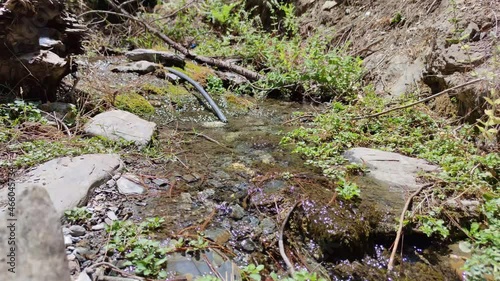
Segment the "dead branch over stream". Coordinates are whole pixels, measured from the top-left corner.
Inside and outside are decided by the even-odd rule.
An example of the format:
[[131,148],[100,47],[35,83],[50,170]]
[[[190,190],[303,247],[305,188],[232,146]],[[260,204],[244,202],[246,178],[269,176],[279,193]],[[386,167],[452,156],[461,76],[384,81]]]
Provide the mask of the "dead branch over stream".
[[110,0],[105,1],[117,12],[115,13],[107,11],[93,11],[99,13],[106,13],[119,15],[137,22],[143,25],[148,31],[152,33],[174,49],[178,51],[182,54],[187,58],[202,63],[224,69],[226,69],[243,76],[250,80],[255,81],[260,79],[263,77],[258,73],[240,66],[218,59],[197,55],[191,52],[186,48],[180,44],[176,42],[154,27],[142,20],[138,18],[133,16],[129,13],[123,8],[117,5],[114,1]]

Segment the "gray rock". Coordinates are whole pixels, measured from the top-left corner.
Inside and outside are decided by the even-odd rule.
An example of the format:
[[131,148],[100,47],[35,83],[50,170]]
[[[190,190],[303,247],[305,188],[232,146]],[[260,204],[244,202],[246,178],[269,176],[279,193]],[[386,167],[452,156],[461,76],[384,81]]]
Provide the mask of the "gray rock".
[[184,57],[178,55],[173,53],[148,49],[135,49],[124,54],[129,60],[136,61],[147,61],[155,63],[159,63],[165,66],[176,66],[184,69],[185,64]]
[[339,4],[335,1],[326,1],[323,5],[321,9],[326,11],[329,10],[338,5]]
[[228,85],[235,85],[235,86],[243,84],[248,82],[248,81],[245,77],[235,73],[229,72],[215,71],[217,72],[215,72],[224,83]]
[[151,73],[162,67],[158,64],[142,60],[144,61],[140,61],[128,63],[114,67],[110,70],[113,72],[122,72],[129,73],[131,72],[140,74],[144,74]]
[[85,125],[85,133],[95,136],[101,136],[113,140],[123,139],[127,141],[132,141],[140,147],[147,145],[150,141],[156,128],[156,124],[142,119],[135,115],[126,111],[118,110],[114,110],[106,112],[97,115],[89,122]]
[[219,128],[224,127],[229,123],[225,123],[220,121],[206,121],[208,122],[203,122],[201,123],[202,127],[207,128]]
[[204,232],[205,236],[205,237],[211,240],[220,245],[222,245],[227,242],[228,242],[231,237],[231,233],[227,230],[223,228],[217,228],[213,227],[208,229]]
[[240,244],[243,249],[248,252],[252,252],[255,251],[256,247],[255,248],[255,243],[251,240],[247,238],[248,239],[242,240]]
[[408,157],[397,153],[381,151],[381,150],[360,147],[351,149],[345,152],[344,157],[351,162],[357,163],[366,166],[369,171],[368,176],[386,184],[392,188],[399,189],[415,190],[421,185],[417,183],[417,177],[420,172],[433,172],[438,171],[439,167],[428,163],[426,160]]
[[230,216],[233,218],[238,220],[244,217],[245,214],[245,210],[239,205],[235,205],[231,206],[231,212]]
[[119,219],[117,217],[116,214],[112,211],[108,211],[106,214],[106,216],[110,219],[114,221]]
[[259,227],[262,229],[262,233],[265,235],[271,234],[275,232],[276,228],[276,223],[270,218],[264,218],[260,223]]
[[80,272],[80,273],[77,279],[75,280],[78,281],[92,281],[92,280],[87,274],[85,271],[84,271]]
[[449,47],[444,53],[442,59],[445,62],[440,66],[442,73],[447,75],[452,74],[456,72],[465,72],[476,66],[480,65],[486,61],[489,57],[487,50],[485,47],[477,42],[472,42],[474,43],[469,44],[470,49],[466,51],[462,48],[460,44],[455,44]]
[[74,237],[79,237],[85,235],[86,231],[85,228],[79,225],[73,225],[69,227],[70,231],[70,235]]
[[[3,237],[0,247],[0,280],[21,281],[55,280],[70,281],[70,276],[66,259],[65,247],[61,230],[60,215],[53,206],[50,196],[46,190],[37,186],[16,186],[15,193],[16,204],[14,213],[0,212],[0,237]],[[15,243],[15,245],[8,244],[7,237]],[[9,256],[13,251],[16,258]],[[8,221],[8,219],[16,219],[16,221]]]
[[72,239],[70,235],[64,235],[64,245],[67,246],[72,245],[73,243]]
[[92,226],[91,230],[92,229],[94,231],[99,231],[104,229],[105,228],[105,224],[103,223],[102,223]]
[[[168,257],[167,270],[169,272],[176,272],[178,277],[188,277],[189,280],[195,280],[197,277],[205,275],[214,275],[223,276],[228,280],[240,281],[242,280],[239,268],[234,262],[223,257],[214,251],[210,250],[205,251],[203,259],[193,258],[188,255],[184,255],[179,253],[170,254]],[[210,266],[206,265],[210,263]]]
[[113,187],[116,183],[117,182],[113,179],[111,179],[107,181],[106,184],[108,187]]
[[[16,187],[18,188],[30,186],[34,184],[46,190],[49,194],[57,213],[61,218],[64,214],[64,211],[83,205],[87,202],[89,191],[107,181],[114,173],[122,168],[122,164],[120,160],[120,156],[116,154],[90,154],[74,157],[66,157],[54,159],[38,166],[28,172],[19,178],[16,182]],[[7,189],[0,189],[0,212],[5,211],[7,196]]]
[[164,179],[155,178],[157,179],[153,179],[152,182],[158,186],[164,186],[168,184],[168,180]]
[[117,182],[118,191],[122,194],[126,195],[135,194],[140,194],[144,193],[144,188],[140,185],[135,182],[140,182],[140,181],[135,175],[129,174],[124,174]]

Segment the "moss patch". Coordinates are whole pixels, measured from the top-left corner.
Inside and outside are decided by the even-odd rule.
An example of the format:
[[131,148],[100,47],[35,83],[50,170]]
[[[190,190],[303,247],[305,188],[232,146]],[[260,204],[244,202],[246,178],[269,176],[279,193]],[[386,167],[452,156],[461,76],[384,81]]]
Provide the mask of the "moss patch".
[[188,61],[183,69],[176,67],[173,68],[184,73],[190,77],[197,82],[204,86],[206,86],[207,78],[211,75],[215,75],[213,69],[193,63]]
[[116,96],[114,104],[117,108],[128,111],[135,114],[146,116],[153,114],[155,111],[154,107],[143,97],[136,93],[124,93]]
[[141,88],[141,92],[145,94],[162,95],[166,95],[168,92],[166,88],[164,87],[162,87],[151,84],[147,83],[149,84],[144,84]]
[[255,106],[255,104],[251,101],[236,95],[232,94],[226,94],[224,96],[227,102],[227,105],[230,111],[233,111],[239,113],[247,113],[251,108]]

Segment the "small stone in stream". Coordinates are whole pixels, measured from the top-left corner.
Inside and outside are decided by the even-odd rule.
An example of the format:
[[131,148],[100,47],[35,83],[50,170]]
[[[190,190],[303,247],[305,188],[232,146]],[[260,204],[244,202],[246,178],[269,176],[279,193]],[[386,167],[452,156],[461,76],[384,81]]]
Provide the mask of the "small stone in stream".
[[[140,181],[135,175],[126,174],[121,177],[117,182],[118,191],[122,194],[126,195],[135,194],[140,194],[144,193],[144,188],[140,185],[133,181],[141,182]],[[133,179],[134,181],[130,180],[129,178]]]
[[99,231],[105,228],[105,224],[103,223],[98,224],[91,227],[93,228],[90,228],[94,231]]
[[113,211],[108,211],[106,214],[107,217],[113,221],[118,220],[117,216],[116,215]]
[[190,174],[185,174],[187,175],[183,175],[182,177],[187,183],[191,183],[197,181],[198,179],[194,176]]
[[231,237],[231,233],[227,230],[223,228],[210,228],[205,231],[205,237],[211,240],[220,245],[224,244],[224,243],[228,242]]
[[84,271],[80,272],[80,273],[77,279],[75,280],[78,281],[92,281],[92,280],[87,274],[85,271]]
[[248,239],[242,240],[240,244],[243,249],[248,252],[252,252],[255,251],[255,243],[251,240],[247,238]]
[[157,179],[153,179],[152,182],[158,186],[161,186],[159,187],[163,186],[168,185],[169,181],[168,183],[168,180],[164,179],[155,178]]
[[115,180],[111,179],[107,181],[106,184],[108,187],[112,187],[116,184]]
[[110,226],[111,225],[113,224],[113,221],[108,218],[105,218],[104,220],[106,224]]
[[231,206],[231,217],[238,220],[244,217],[245,213],[245,210],[239,205],[235,205]]
[[70,233],[70,229],[66,227],[63,227],[62,230],[63,235],[69,235]]
[[191,194],[189,193],[181,193],[180,196],[181,202],[186,203],[192,203]]
[[223,127],[227,125],[228,124],[220,121],[212,121],[210,122],[204,122],[200,125],[205,128],[219,128]]
[[153,72],[162,67],[158,64],[146,61],[142,60],[144,61],[131,62],[116,66],[111,69],[112,72],[124,72],[128,73],[133,72],[141,74],[145,74]]
[[264,235],[273,234],[276,229],[276,225],[274,221],[270,218],[264,218],[260,223],[260,228],[261,228]]
[[210,188],[211,189],[206,189],[198,193],[197,197],[199,201],[206,201],[208,199],[213,197],[215,193],[215,190]]
[[79,237],[85,235],[86,232],[85,228],[79,225],[71,225],[69,229],[70,231],[70,235],[74,237]]
[[75,260],[71,260],[73,261],[68,261],[68,267],[71,275],[73,275],[78,272],[80,272],[80,268],[79,263]]
[[65,246],[72,245],[73,243],[71,236],[67,235],[65,235],[64,238],[64,244]]

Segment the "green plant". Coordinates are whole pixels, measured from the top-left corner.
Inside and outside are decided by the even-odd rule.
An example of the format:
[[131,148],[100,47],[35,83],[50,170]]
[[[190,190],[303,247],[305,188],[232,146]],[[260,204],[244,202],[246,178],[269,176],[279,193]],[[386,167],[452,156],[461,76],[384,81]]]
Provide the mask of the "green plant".
[[223,85],[223,81],[218,77],[213,75],[211,75],[207,77],[207,84],[206,88],[207,92],[213,95],[218,95],[223,94],[226,90]]
[[392,25],[397,25],[404,22],[405,21],[405,17],[399,12],[398,12],[391,18],[390,23]]
[[260,272],[264,269],[264,265],[260,265],[250,264],[246,266],[241,268],[241,275],[243,280],[246,281],[252,281],[250,280],[256,281],[260,281],[261,279],[261,277]]
[[443,224],[445,224],[444,220],[435,218],[431,215],[424,215],[420,216],[417,216],[417,220],[418,219],[422,225],[418,228],[429,237],[433,234],[436,233],[440,234],[443,238],[445,238],[449,236],[449,229]]
[[311,273],[305,270],[301,270],[293,273],[292,277],[279,278],[277,274],[273,272],[270,276],[275,281],[326,281],[326,279],[319,277],[317,273],[315,272]]
[[82,208],[75,207],[74,209],[68,210],[64,212],[65,216],[66,219],[71,223],[75,223],[84,222],[92,217],[92,213],[85,207],[80,207]]
[[4,122],[4,124],[10,126],[14,126],[26,122],[45,122],[47,119],[43,118],[41,110],[37,108],[38,104],[30,102],[26,102],[22,100],[16,100],[12,103],[9,103],[0,105],[0,120]]
[[201,236],[198,236],[197,239],[191,240],[190,240],[188,244],[191,248],[188,249],[188,251],[198,251],[207,249],[209,245],[208,241]]
[[340,179],[340,180],[336,189],[337,192],[340,197],[346,200],[351,200],[357,197],[360,197],[360,190],[358,186],[355,183],[347,181],[344,179]]
[[166,255],[174,249],[166,247],[161,247],[159,242],[150,240],[147,236],[150,232],[159,228],[164,219],[160,218],[148,218],[139,224],[129,221],[115,221],[105,229],[109,232],[110,241],[106,248],[109,251],[114,250],[120,253],[127,260],[124,264],[135,268],[136,273],[146,277],[153,277],[166,278],[167,274],[165,269],[167,260]]
[[494,277],[500,276],[500,198],[495,198],[486,201],[482,208],[483,213],[486,217],[485,223],[472,223],[468,234],[473,237],[473,242],[468,244],[468,250],[472,252],[472,257],[467,260],[464,266],[468,280],[485,280],[487,276]]
[[498,138],[500,126],[500,94],[496,89],[492,88],[490,92],[490,97],[484,97],[489,106],[484,112],[486,116],[486,121],[479,120],[477,121],[482,125],[478,127],[481,132],[486,139],[494,143]]

